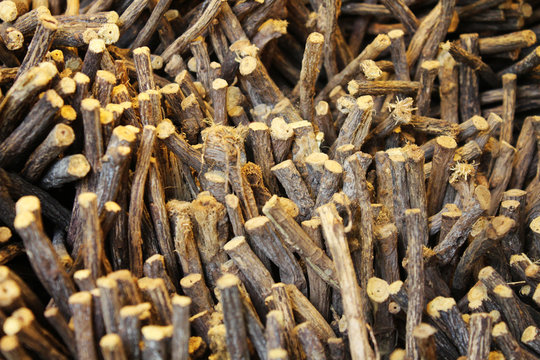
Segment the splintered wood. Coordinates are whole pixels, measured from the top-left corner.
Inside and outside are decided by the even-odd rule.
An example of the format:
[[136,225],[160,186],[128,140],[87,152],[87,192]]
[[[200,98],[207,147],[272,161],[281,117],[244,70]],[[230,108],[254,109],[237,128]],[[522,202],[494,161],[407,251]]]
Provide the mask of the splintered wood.
[[540,54],[540,0],[2,0],[0,6],[0,358],[9,360],[44,359],[120,360],[257,359],[264,360],[493,359],[540,359]]

